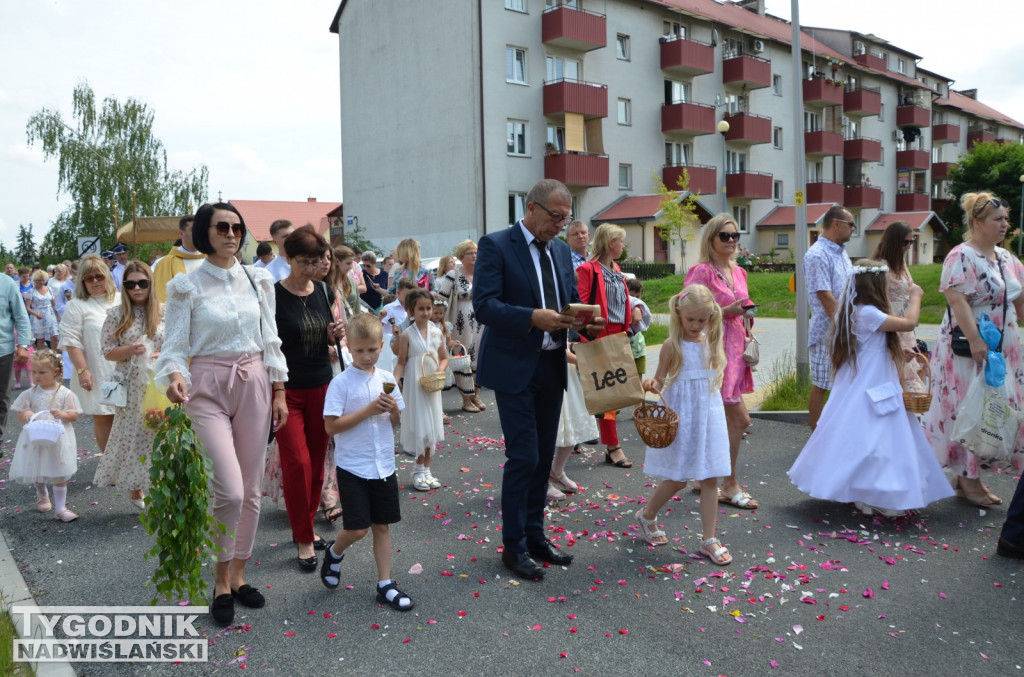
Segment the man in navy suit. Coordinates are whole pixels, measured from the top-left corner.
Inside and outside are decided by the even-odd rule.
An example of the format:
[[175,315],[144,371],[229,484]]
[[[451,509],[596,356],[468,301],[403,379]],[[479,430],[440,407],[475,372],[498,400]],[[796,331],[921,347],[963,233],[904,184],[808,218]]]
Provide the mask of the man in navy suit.
[[[569,247],[555,236],[571,221],[571,195],[565,185],[555,180],[542,180],[528,192],[525,218],[505,230],[480,238],[474,278],[473,301],[477,319],[485,326],[477,361],[477,383],[494,390],[506,447],[501,502],[503,521],[503,564],[522,578],[540,580],[545,572],[536,560],[563,566],[572,562],[572,556],[560,552],[547,540],[542,519],[567,373],[565,354],[567,329],[573,321],[558,310],[566,304],[579,302]],[[604,319],[598,318],[586,328],[590,334],[599,333]]]

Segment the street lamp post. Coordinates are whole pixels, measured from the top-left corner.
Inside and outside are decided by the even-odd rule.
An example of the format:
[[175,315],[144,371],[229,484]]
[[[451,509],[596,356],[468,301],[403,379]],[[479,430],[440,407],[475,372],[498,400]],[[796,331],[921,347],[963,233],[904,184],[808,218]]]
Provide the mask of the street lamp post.
[[[727,203],[727,173],[726,166],[727,158],[726,135],[730,129],[730,125],[728,121],[724,119],[717,123],[717,130],[722,136],[723,159],[722,166],[722,213],[728,212]],[[1022,187],[1022,195],[1024,195],[1024,187]],[[1021,180],[1024,181],[1024,175]]]

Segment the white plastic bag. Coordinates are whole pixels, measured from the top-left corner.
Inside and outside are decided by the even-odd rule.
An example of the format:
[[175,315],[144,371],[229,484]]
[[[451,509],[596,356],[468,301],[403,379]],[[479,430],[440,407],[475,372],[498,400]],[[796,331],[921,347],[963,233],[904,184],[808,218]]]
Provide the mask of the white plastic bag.
[[995,460],[1005,460],[1013,453],[1022,414],[1013,409],[1009,403],[1009,391],[1007,385],[997,388],[987,385],[984,372],[980,372],[971,383],[956,418],[951,434],[952,440],[959,442],[980,458]]

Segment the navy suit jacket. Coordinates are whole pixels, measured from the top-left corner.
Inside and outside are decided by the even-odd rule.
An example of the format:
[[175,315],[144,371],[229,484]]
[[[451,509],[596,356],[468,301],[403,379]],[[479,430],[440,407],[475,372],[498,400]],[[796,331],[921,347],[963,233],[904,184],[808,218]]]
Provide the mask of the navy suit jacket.
[[[484,325],[477,361],[477,380],[480,385],[505,393],[518,393],[524,391],[537,368],[544,332],[530,326],[532,310],[543,307],[540,286],[533,260],[519,223],[505,230],[486,235],[479,241],[473,281],[473,302],[477,320]],[[563,304],[580,302],[568,245],[556,237],[549,248],[553,262],[554,274],[560,300]],[[565,330],[551,335],[565,346]],[[564,386],[567,373],[562,369],[562,381]]]

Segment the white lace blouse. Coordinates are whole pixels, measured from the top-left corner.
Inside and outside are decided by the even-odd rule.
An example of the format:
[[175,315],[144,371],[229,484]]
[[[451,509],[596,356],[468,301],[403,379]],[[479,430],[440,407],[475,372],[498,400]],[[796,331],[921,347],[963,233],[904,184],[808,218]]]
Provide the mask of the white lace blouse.
[[[276,328],[274,280],[267,270],[245,267],[236,262],[231,269],[223,269],[204,260],[198,269],[188,274],[175,276],[167,285],[167,302],[165,308],[165,336],[162,351],[154,366],[157,385],[167,387],[171,373],[180,373],[189,388],[191,384],[189,368],[189,358],[203,355],[232,358],[245,354],[261,353],[271,382],[287,381],[287,367]],[[258,292],[258,302],[246,271],[247,269]]]

